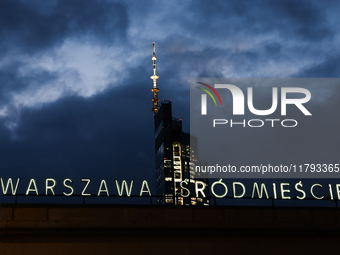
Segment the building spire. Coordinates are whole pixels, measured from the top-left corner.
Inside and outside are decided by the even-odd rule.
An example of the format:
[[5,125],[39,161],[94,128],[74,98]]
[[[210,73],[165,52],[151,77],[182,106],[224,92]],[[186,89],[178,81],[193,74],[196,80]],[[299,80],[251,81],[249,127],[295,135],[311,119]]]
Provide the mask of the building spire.
[[153,75],[150,77],[153,81],[153,89],[152,87],[151,92],[153,92],[153,98],[151,99],[153,102],[153,106],[152,111],[155,113],[157,113],[158,109],[158,104],[159,98],[158,100],[157,94],[159,91],[159,90],[156,83],[159,76],[156,75],[156,65],[155,60],[156,62],[155,51],[155,42],[153,42],[153,58],[152,56],[153,64]]

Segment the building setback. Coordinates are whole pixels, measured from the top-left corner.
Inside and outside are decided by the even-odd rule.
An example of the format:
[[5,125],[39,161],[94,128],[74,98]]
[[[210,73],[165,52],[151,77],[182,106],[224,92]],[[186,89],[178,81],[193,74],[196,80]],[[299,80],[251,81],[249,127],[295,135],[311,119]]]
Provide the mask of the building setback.
[[[161,197],[158,200],[158,204],[197,205],[209,205],[209,199],[201,197],[196,197],[195,186],[199,176],[195,174],[195,162],[197,162],[197,146],[189,143],[195,143],[196,139],[188,134],[182,131],[182,120],[172,117],[171,100],[163,100],[159,109],[155,115],[155,150],[156,154],[155,158],[156,170],[156,183],[157,195]],[[200,185],[205,185],[205,195],[209,197],[208,179],[200,179]],[[186,182],[181,185],[182,180]],[[186,197],[187,193],[188,195],[190,190],[190,195]]]
[[153,93],[152,103],[153,102],[154,121],[155,143],[155,154],[156,188],[158,197],[158,204],[194,205],[209,205],[209,199],[196,195],[194,187],[198,185],[205,186],[206,194],[209,197],[208,179],[199,179],[201,175],[195,173],[195,163],[198,162],[197,147],[197,139],[182,131],[182,120],[172,116],[172,111],[171,100],[164,100],[158,105],[159,100],[157,96],[159,90],[157,87],[157,79],[160,77],[156,75],[156,70],[155,43],[153,43],[153,75],[150,77],[153,81],[153,87],[151,90]]

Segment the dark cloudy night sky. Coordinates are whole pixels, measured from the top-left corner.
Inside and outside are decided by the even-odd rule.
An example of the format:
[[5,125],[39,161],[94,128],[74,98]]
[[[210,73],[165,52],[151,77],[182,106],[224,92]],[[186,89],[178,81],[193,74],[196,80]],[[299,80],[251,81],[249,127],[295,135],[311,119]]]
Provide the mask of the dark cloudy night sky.
[[141,180],[147,178],[154,193],[154,142],[151,94],[152,80],[152,41],[156,42],[156,49],[159,95],[161,99],[173,99],[173,115],[183,119],[185,130],[189,131],[189,78],[210,77],[272,77],[276,78],[295,77],[340,77],[340,32],[340,2],[336,1],[271,0],[255,1],[153,1],[143,0],[117,1],[49,0],[23,1],[1,0],[0,7],[0,159],[1,178],[22,178],[23,186],[20,193],[25,192],[29,178],[36,178],[39,190],[44,193],[44,178],[54,178],[58,181],[57,192],[63,192],[62,179],[71,178],[77,183],[82,178],[91,178],[97,182],[94,188],[96,194],[100,179],[106,179],[113,189],[113,179]]

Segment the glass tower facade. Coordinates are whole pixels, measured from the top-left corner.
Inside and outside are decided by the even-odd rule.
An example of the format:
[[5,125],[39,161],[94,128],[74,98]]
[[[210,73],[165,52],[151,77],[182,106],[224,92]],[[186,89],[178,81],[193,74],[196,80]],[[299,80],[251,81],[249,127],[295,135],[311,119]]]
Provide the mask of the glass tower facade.
[[200,193],[196,195],[195,186],[205,186],[204,194],[209,197],[208,179],[198,179],[199,177],[195,172],[195,164],[198,160],[197,155],[197,139],[182,131],[182,120],[172,117],[172,113],[171,100],[163,100],[158,110],[155,114],[155,149],[156,155],[155,159],[156,163],[156,180],[158,200],[158,204],[193,205],[209,205],[209,199],[205,197]]

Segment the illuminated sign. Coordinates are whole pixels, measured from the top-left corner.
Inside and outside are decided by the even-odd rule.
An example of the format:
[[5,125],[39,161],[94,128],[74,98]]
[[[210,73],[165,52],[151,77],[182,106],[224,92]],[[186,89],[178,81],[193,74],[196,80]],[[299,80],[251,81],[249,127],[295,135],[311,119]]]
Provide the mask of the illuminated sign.
[[[340,199],[340,184],[333,184],[323,185],[319,183],[314,183],[309,186],[305,186],[301,181],[292,184],[284,182],[280,183],[272,183],[270,184],[254,182],[248,187],[243,183],[238,181],[234,181],[229,186],[221,179],[211,183],[209,191],[215,198],[219,198],[230,197],[237,199],[244,198],[247,190],[251,190],[251,198],[295,199],[304,200],[309,192],[313,199],[319,200],[324,199],[329,199],[331,200]],[[15,180],[11,178],[6,179],[0,178],[1,186],[3,195],[17,195],[18,187],[23,185],[26,190],[25,195],[41,195],[52,196],[56,195],[55,189],[57,185],[57,181],[52,178],[46,178],[44,192],[39,192],[36,180],[32,178],[24,186],[19,178]],[[134,180],[129,181],[125,180],[120,181],[116,180],[113,182],[116,190],[110,190],[106,180],[102,179],[95,194],[89,193],[88,189],[90,185],[94,185],[90,179],[81,179],[82,186],[80,196],[110,196],[113,192],[117,192],[118,196],[124,196],[131,197],[133,188],[136,186]],[[183,197],[207,197],[208,190],[208,186],[204,181],[195,180],[194,187],[194,193],[191,193],[189,186],[189,180],[185,179],[179,183],[183,191],[180,196]],[[67,178],[62,181],[63,190],[62,195],[69,197],[75,194],[74,183],[72,179]],[[147,179],[137,185],[139,196],[152,196]],[[293,197],[292,192],[296,193]]]
[[[7,182],[0,177],[1,186],[3,195],[9,195],[10,191],[12,196],[17,194],[17,193],[20,182],[20,178],[17,178],[16,182],[13,181],[12,178],[7,179]],[[132,179],[129,184],[126,180],[122,180],[121,184],[118,180],[115,180],[115,184],[117,192],[119,196],[131,196],[134,181]],[[44,195],[56,195],[55,190],[57,183],[55,179],[51,178],[45,178],[45,186]],[[70,196],[74,195],[75,190],[73,186],[73,180],[68,178],[63,180],[62,184],[65,190],[61,194],[65,196]],[[31,195],[33,194],[38,195],[40,194],[38,189],[36,180],[32,178],[29,182],[26,190],[25,195]],[[110,196],[110,192],[106,180],[102,179],[98,188],[97,196]],[[139,196],[142,196],[146,194],[151,197],[151,192],[147,180],[143,180],[139,187]],[[82,196],[90,196],[95,195],[87,192],[91,182],[91,179],[81,179],[82,184],[83,182],[83,187],[80,194]]]

